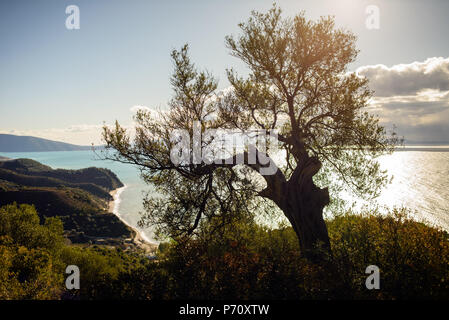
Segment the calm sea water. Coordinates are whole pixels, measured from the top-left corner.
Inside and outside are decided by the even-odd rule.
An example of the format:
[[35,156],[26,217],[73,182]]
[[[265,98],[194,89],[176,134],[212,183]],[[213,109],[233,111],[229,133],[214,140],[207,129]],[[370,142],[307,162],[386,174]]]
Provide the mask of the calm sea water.
[[391,184],[385,188],[378,200],[379,203],[388,207],[398,206],[412,209],[412,213],[416,219],[439,226],[449,231],[449,149],[446,147],[432,148],[432,151],[400,151],[380,158],[381,167],[388,170],[389,174],[394,176]]
[[[449,230],[449,154],[448,149],[436,149],[421,151],[402,151],[379,158],[382,168],[387,169],[390,175],[394,176],[393,182],[385,189],[377,200],[380,205],[391,207],[406,207],[412,210],[416,219],[423,220]],[[140,213],[143,209],[142,200],[144,192],[151,191],[151,187],[144,184],[140,177],[138,169],[132,166],[110,161],[101,160],[91,151],[72,151],[70,152],[43,152],[21,153],[0,153],[2,155],[11,158],[30,158],[55,168],[72,169],[77,169],[94,166],[107,168],[113,171],[126,186],[119,194],[115,212],[123,221],[139,230],[144,238],[155,243],[154,234],[151,228],[145,229],[138,229],[137,224],[140,218]]]

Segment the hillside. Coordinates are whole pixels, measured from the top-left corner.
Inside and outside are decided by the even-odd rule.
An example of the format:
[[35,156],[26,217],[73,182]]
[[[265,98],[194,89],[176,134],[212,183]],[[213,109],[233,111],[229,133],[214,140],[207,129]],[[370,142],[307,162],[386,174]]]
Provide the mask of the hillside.
[[68,238],[75,242],[81,243],[98,240],[98,238],[130,238],[134,232],[120,221],[118,217],[111,213],[107,212],[108,203],[112,198],[109,192],[124,185],[111,170],[99,168],[89,168],[78,170],[67,170],[59,169],[55,170],[36,161],[28,159],[16,159],[0,162],[0,206],[15,202],[19,204],[33,204],[42,218],[59,216],[64,224],[64,229]]
[[20,136],[5,134],[0,134],[0,152],[37,152],[60,151],[69,151],[86,150],[90,150],[91,146],[81,146],[60,142],[29,136]]
[[18,159],[14,160],[0,162],[0,179],[15,183],[23,186],[38,187],[56,187],[63,186],[81,189],[91,193],[96,196],[109,201],[112,200],[109,191],[124,186],[113,172],[107,169],[97,168],[92,167],[84,169],[76,170],[53,169],[38,162],[30,159]]

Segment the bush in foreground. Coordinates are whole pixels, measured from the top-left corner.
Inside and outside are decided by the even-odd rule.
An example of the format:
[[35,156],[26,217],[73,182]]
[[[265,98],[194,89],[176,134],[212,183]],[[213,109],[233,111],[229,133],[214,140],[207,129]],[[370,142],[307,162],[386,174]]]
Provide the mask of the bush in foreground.
[[[34,207],[25,205],[12,205],[0,207],[0,299],[236,299],[449,299],[449,235],[445,232],[408,219],[404,211],[395,210],[387,216],[373,215],[348,215],[335,218],[327,222],[334,257],[324,264],[313,264],[300,257],[296,235],[290,227],[271,230],[248,221],[237,224],[213,238],[179,239],[161,245],[158,254],[158,260],[152,261],[139,254],[126,252],[119,249],[96,246],[90,247],[65,245],[61,221],[54,217],[41,224]],[[66,291],[64,283],[65,267],[70,264],[80,267],[81,290]],[[365,286],[366,277],[365,270],[368,265],[377,265],[380,269],[380,290],[367,290]]]
[[[404,210],[394,210],[389,216],[371,215],[348,215],[336,218],[327,222],[333,253],[332,259],[325,265],[310,264],[298,254],[298,242],[291,227],[275,230],[271,230],[252,224],[241,224],[221,237],[213,239],[193,240],[174,242],[160,254],[162,260],[158,267],[164,275],[168,284],[163,293],[156,290],[157,295],[165,298],[238,299],[449,299],[449,238],[446,232],[409,219]],[[365,285],[366,277],[365,270],[368,265],[377,265],[380,269],[380,290],[368,290]]]

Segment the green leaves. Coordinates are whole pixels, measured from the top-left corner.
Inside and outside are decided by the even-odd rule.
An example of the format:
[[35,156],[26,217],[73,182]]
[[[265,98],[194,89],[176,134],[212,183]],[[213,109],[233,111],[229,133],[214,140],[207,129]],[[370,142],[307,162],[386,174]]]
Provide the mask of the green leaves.
[[63,235],[62,223],[59,218],[47,218],[44,225],[39,225],[39,217],[34,207],[29,205],[19,205],[14,204],[1,207],[0,210],[0,236],[7,236],[11,238],[14,243],[27,248],[45,248],[49,250],[58,250],[62,245],[64,241]]
[[224,118],[232,118],[236,127],[247,128],[253,126],[263,128],[274,128],[280,130],[280,140],[285,151],[285,163],[284,174],[288,177],[296,170],[302,167],[307,160],[304,154],[317,157],[323,164],[322,171],[334,178],[326,181],[337,190],[335,183],[343,181],[346,188],[358,195],[369,199],[375,197],[388,180],[386,173],[380,170],[376,158],[380,155],[394,151],[395,144],[399,142],[394,136],[388,137],[384,128],[379,125],[377,118],[366,111],[372,94],[367,80],[347,71],[348,65],[355,60],[357,53],[355,46],[355,36],[349,31],[336,28],[332,17],[322,17],[316,21],[306,20],[304,11],[293,18],[282,18],[280,8],[274,6],[266,13],[253,12],[248,21],[239,25],[242,32],[238,37],[227,37],[226,42],[231,54],[241,59],[248,66],[250,73],[247,79],[240,78],[233,72],[228,72],[228,78],[234,90],[228,94],[234,96],[233,104],[240,107],[219,109]]
[[62,275],[59,256],[64,244],[62,222],[57,218],[47,218],[44,225],[40,225],[38,215],[33,206],[14,204],[0,207],[0,298],[5,299],[57,299],[61,293]]
[[[194,230],[204,228],[218,217],[227,223],[244,216],[258,215],[257,196],[277,201],[278,206],[289,199],[279,196],[287,183],[301,185],[308,172],[317,173],[309,166],[320,167],[331,178],[326,181],[332,185],[336,179],[358,195],[370,198],[376,196],[387,180],[386,173],[381,171],[375,158],[394,149],[394,140],[389,140],[383,127],[379,125],[378,119],[366,112],[371,93],[367,80],[347,71],[348,65],[356,59],[355,36],[349,31],[336,28],[333,17],[323,17],[315,21],[306,20],[304,11],[292,18],[284,18],[280,8],[274,5],[267,13],[253,12],[247,21],[239,24],[241,32],[238,36],[226,36],[226,44],[231,54],[245,63],[250,72],[245,79],[231,69],[226,71],[231,88],[217,94],[217,81],[207,71],[199,71],[188,56],[188,45],[172,52],[174,70],[170,80],[173,90],[173,96],[164,112],[139,111],[136,116],[136,134],[133,140],[123,127],[104,128],[104,139],[109,149],[118,151],[105,158],[140,166],[144,180],[155,187],[158,194],[149,194],[145,200],[145,211],[141,223],[155,225],[167,235],[194,234]],[[270,176],[259,180],[252,178],[258,174],[251,165],[208,165],[204,163],[173,164],[170,159],[170,152],[175,144],[170,138],[175,129],[187,131],[191,142],[194,135],[194,124],[199,120],[201,133],[209,129],[227,129],[242,132],[251,129],[277,130],[283,153],[267,154],[272,159],[283,157],[283,169]],[[191,160],[196,157],[191,149],[186,157]],[[206,147],[209,142],[201,141],[201,147]]]

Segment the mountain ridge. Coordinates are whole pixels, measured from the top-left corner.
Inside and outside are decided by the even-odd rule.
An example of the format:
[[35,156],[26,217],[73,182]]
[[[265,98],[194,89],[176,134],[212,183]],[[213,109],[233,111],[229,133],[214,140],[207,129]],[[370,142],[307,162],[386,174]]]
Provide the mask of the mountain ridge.
[[20,136],[8,134],[0,134],[0,152],[38,152],[61,151],[74,151],[89,150],[93,147],[89,146],[83,146],[52,140],[30,136]]

